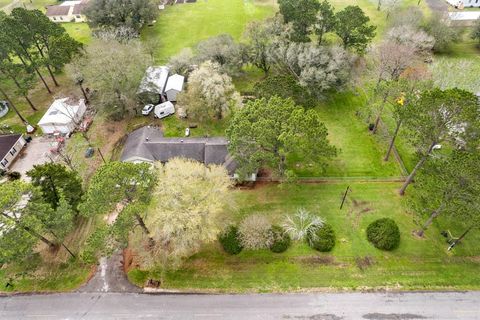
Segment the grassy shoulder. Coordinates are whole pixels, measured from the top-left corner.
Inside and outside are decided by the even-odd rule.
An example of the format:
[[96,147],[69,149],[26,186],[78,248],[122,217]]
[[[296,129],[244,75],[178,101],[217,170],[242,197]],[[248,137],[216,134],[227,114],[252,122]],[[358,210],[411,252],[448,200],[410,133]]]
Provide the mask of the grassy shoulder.
[[[406,208],[403,200],[397,194],[398,185],[394,183],[350,183],[352,189],[347,206],[340,210],[341,195],[347,184],[285,185],[267,185],[251,190],[236,190],[237,209],[229,213],[229,221],[238,222],[245,216],[255,213],[268,216],[273,223],[281,223],[287,214],[292,214],[298,207],[303,207],[325,218],[333,227],[337,236],[336,246],[331,253],[318,253],[303,243],[296,243],[284,253],[276,254],[266,250],[244,251],[235,256],[226,255],[217,243],[206,246],[201,252],[187,260],[182,269],[166,274],[162,287],[168,289],[201,290],[227,292],[271,292],[300,291],[312,289],[349,290],[384,287],[401,290],[422,289],[472,289],[480,287],[479,261],[477,257],[479,250],[475,244],[480,240],[478,234],[473,234],[451,253],[447,252],[445,240],[439,233],[450,222],[442,218],[428,230],[426,239],[419,240],[410,234],[417,226],[414,221],[414,217]],[[401,242],[399,247],[390,253],[376,249],[366,240],[365,231],[368,224],[380,217],[390,217],[396,221],[401,231]],[[134,269],[129,272],[129,280],[142,287],[147,279],[160,277],[160,270],[142,270]],[[456,223],[450,231],[455,234],[463,232],[463,225]]]

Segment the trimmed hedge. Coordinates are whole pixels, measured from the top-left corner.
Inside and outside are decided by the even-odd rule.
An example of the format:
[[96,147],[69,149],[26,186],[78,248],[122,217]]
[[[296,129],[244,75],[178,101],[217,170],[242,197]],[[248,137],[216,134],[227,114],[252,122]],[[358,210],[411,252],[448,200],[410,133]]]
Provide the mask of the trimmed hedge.
[[372,243],[376,248],[389,251],[394,249],[398,247],[400,242],[400,232],[398,226],[395,221],[389,218],[381,218],[371,223],[367,228],[366,232],[368,241]]
[[328,224],[324,224],[321,228],[311,232],[307,232],[307,242],[309,246],[318,251],[323,252],[327,252],[332,250],[335,245],[336,237],[335,233],[332,227]]
[[241,252],[243,248],[239,236],[238,228],[235,226],[229,226],[219,237],[219,241],[222,245],[222,246],[225,251],[226,252],[230,254],[235,255]]
[[281,253],[287,250],[291,244],[291,239],[289,235],[285,231],[282,227],[278,226],[272,226],[271,231],[273,235],[273,242],[270,247],[270,250],[275,253]]

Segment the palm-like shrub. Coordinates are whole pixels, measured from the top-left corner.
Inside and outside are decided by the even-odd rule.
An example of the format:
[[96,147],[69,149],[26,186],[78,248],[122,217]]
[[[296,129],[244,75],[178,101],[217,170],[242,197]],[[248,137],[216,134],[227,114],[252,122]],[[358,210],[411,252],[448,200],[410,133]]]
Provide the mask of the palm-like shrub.
[[306,240],[309,233],[311,233],[314,240],[316,236],[316,231],[322,227],[326,223],[322,218],[317,216],[302,208],[299,208],[296,213],[292,215],[288,215],[283,225],[283,227],[293,240],[301,241]]
[[239,227],[239,236],[242,246],[246,249],[256,250],[261,249],[265,249],[269,248],[273,244],[273,240],[272,226],[268,219],[264,216],[256,214],[249,216],[243,220]]

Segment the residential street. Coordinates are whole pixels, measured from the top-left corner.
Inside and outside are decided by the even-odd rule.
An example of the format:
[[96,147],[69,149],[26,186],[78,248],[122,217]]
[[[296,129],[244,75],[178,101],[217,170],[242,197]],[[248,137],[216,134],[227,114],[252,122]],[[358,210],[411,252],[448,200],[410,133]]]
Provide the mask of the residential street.
[[0,319],[67,319],[71,320],[82,319],[243,319],[299,319],[332,320],[364,319],[375,320],[395,320],[430,319],[461,320],[480,319],[480,292],[454,293],[338,293],[295,294],[241,295],[159,295],[108,293],[80,293],[41,295],[26,295],[0,298]]

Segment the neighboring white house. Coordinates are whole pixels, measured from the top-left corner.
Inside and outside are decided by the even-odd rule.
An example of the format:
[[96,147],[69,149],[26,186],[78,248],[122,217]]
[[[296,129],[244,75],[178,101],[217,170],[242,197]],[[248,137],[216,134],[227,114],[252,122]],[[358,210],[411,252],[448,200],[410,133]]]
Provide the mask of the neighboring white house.
[[462,9],[466,7],[480,7],[480,0],[447,0],[448,3],[456,8],[458,8]]
[[175,102],[177,99],[177,94],[181,92],[183,90],[184,80],[185,80],[184,76],[182,76],[178,74],[171,75],[168,79],[165,89],[165,93],[167,97],[167,100],[170,101]]
[[480,19],[480,11],[465,11],[463,12],[450,12],[448,13],[450,20],[455,21],[475,21],[479,19]]
[[20,153],[26,144],[25,140],[21,134],[12,134],[8,135],[0,135],[0,169],[7,170],[12,163],[15,159]]
[[46,7],[46,15],[51,21],[60,23],[65,22],[85,22],[86,18],[83,12],[86,6],[87,6],[88,0],[79,0],[77,1],[65,1],[58,5],[52,5]]
[[57,132],[68,134],[74,131],[76,127],[80,122],[86,110],[85,99],[81,99],[77,102],[72,101],[70,98],[63,98],[61,99],[56,99],[44,115],[39,121],[38,125],[42,130],[44,134],[51,134]]

